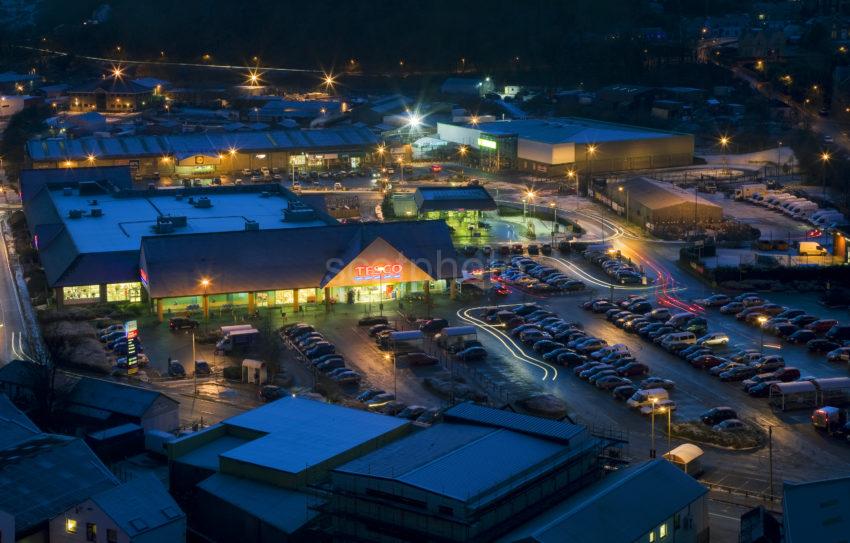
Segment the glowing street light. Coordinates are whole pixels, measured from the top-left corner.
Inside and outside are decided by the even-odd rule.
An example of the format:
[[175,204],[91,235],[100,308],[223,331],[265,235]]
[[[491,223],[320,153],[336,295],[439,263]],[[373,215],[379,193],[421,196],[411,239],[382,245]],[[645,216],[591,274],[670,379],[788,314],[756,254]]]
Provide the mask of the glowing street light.
[[760,340],[760,351],[763,355],[764,351],[764,326],[768,319],[766,316],[762,315],[757,318],[761,331]]
[[93,163],[95,160],[96,156],[92,154],[88,154],[90,155],[87,155],[87,160],[89,163]]
[[819,159],[820,159],[822,167],[821,166],[822,188],[822,195],[825,196],[826,194],[826,181],[825,176],[826,168],[831,158],[831,154],[827,151],[823,151],[820,155]]
[[205,334],[206,332],[207,324],[209,316],[208,289],[211,284],[211,280],[207,277],[201,277],[199,283],[203,288],[203,311],[205,322]]
[[407,125],[413,128],[419,127],[422,123],[422,117],[416,112],[408,112],[408,118]]
[[259,71],[253,69],[249,70],[246,78],[246,82],[251,86],[257,86],[261,80]]
[[116,79],[120,79],[123,77],[124,73],[123,68],[120,66],[114,66],[111,71],[111,75]]
[[336,77],[331,73],[325,73],[323,79],[323,84],[326,90],[332,89],[336,83]]

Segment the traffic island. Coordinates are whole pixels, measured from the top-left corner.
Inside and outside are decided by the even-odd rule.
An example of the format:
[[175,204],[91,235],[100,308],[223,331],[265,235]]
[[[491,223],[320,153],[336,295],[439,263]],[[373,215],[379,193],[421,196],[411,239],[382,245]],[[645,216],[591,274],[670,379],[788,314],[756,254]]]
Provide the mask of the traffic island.
[[744,421],[745,427],[741,429],[720,431],[699,421],[689,421],[672,424],[672,437],[686,440],[703,445],[731,450],[742,451],[754,450],[763,447],[767,442],[767,434],[761,427],[749,422]]

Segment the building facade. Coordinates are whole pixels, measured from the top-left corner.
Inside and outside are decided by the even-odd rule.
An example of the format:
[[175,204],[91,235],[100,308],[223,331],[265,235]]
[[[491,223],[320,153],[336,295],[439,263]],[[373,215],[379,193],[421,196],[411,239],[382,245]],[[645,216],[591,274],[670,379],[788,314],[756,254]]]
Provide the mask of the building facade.
[[53,168],[79,168],[128,166],[134,178],[166,177],[170,178],[233,175],[241,178],[245,169],[249,178],[254,170],[265,168],[290,176],[337,167],[356,169],[372,160],[378,138],[366,128],[334,128],[330,129],[302,130],[295,129],[275,131],[159,136],[84,137],[75,139],[35,139],[27,142],[27,163],[32,169]]

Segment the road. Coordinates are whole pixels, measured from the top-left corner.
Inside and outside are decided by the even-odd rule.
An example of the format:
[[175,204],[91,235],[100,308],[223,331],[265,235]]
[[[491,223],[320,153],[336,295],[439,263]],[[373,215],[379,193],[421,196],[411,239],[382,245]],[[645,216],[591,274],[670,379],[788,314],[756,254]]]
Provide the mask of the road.
[[[30,359],[32,350],[29,345],[29,334],[21,311],[21,307],[13,273],[10,264],[11,257],[6,243],[2,243],[2,249],[0,249],[0,364],[16,359]],[[10,235],[7,226],[8,211],[2,210],[0,214],[0,219],[4,224],[3,228],[6,235]]]

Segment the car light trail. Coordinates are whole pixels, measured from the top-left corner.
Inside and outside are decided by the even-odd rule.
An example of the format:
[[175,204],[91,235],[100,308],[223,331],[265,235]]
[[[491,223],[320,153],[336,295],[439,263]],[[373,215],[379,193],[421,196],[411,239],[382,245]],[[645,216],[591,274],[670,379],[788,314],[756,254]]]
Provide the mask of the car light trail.
[[485,306],[463,309],[457,311],[457,316],[462,320],[479,327],[499,341],[510,353],[514,358],[543,370],[543,375],[542,380],[547,380],[551,373],[551,380],[556,380],[558,376],[558,371],[556,367],[546,363],[527,356],[519,345],[499,328],[470,315],[470,312],[494,308],[510,307],[514,307],[519,304],[507,304],[509,305]]

